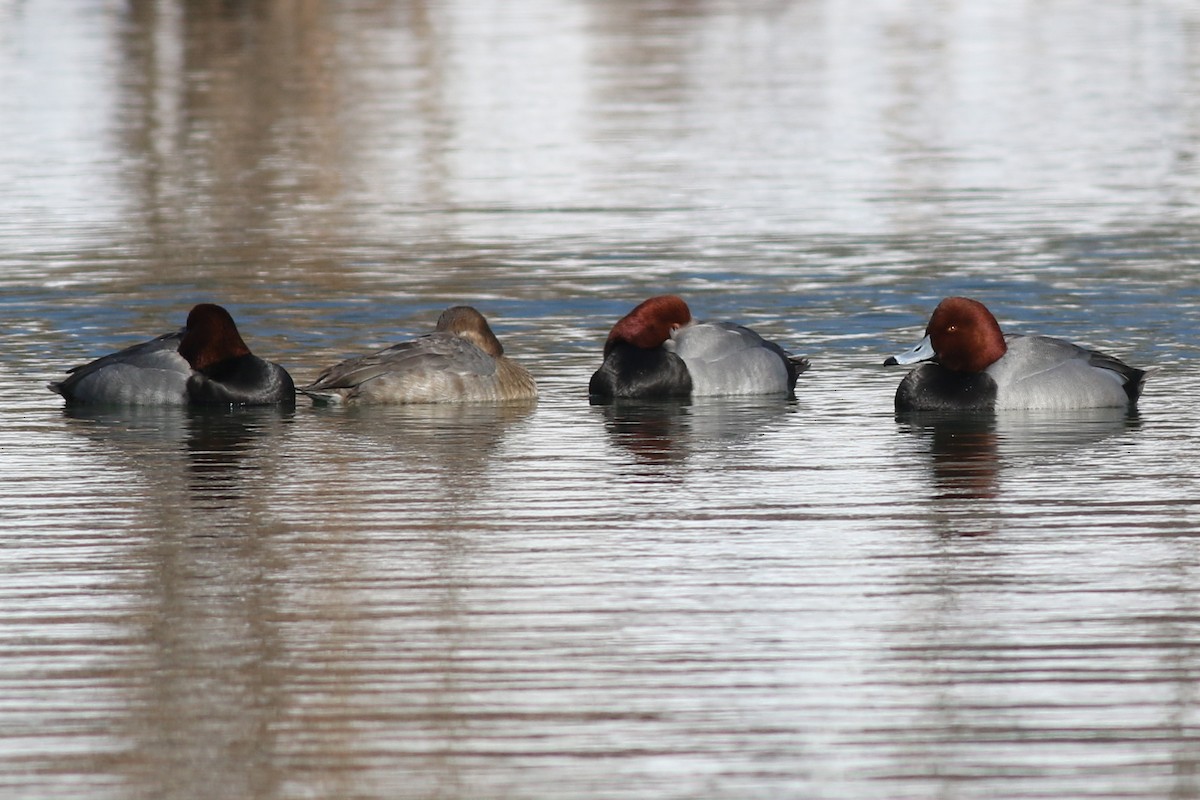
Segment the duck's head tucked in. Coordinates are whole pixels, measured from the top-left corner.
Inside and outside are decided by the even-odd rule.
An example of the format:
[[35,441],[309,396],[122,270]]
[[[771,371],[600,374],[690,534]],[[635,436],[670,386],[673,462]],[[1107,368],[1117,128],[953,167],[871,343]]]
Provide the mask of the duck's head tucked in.
[[662,347],[677,330],[691,322],[690,309],[682,299],[674,295],[660,295],[645,300],[618,321],[608,335],[603,351],[604,361],[589,381],[589,397],[601,400],[624,398],[658,399],[688,397],[692,393],[693,383],[684,361],[676,354]]
[[504,351],[502,345],[491,329],[485,317],[472,306],[455,306],[447,309],[441,314],[435,327],[435,331],[451,333],[472,343],[482,351],[493,357],[500,357]]
[[677,329],[690,323],[692,319],[690,310],[683,298],[673,295],[660,295],[645,300],[617,322],[609,333],[604,352],[606,357],[617,343],[625,343],[646,351],[662,346]]
[[1111,356],[1051,337],[1004,334],[994,316],[982,303],[965,297],[952,297],[942,300],[932,314],[922,341],[909,351],[885,360],[885,365],[908,364],[930,360],[909,373],[899,387],[895,398],[898,411],[918,410],[1071,409],[1134,406],[1141,392],[1147,372],[1129,366]]
[[254,356],[242,338],[232,317],[223,306],[204,302],[193,307],[188,316],[178,351],[195,372],[187,381],[189,403],[224,405],[259,405],[277,403],[293,404],[295,400],[295,387],[290,375],[280,366]]
[[219,363],[234,358],[250,355],[251,351],[242,338],[232,317],[226,309],[216,304],[202,303],[194,306],[188,316],[178,352],[196,371],[203,371]]

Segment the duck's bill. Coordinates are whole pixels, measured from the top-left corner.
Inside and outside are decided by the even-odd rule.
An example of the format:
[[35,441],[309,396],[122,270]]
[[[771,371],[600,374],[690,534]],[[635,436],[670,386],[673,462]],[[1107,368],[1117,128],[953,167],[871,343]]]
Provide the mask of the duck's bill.
[[891,356],[885,360],[884,365],[899,365],[916,363],[933,359],[935,355],[930,336],[926,335],[916,346],[909,350],[897,355]]
[[677,337],[677,335],[693,326],[698,325],[699,321],[695,319],[692,319],[685,323],[672,325],[668,336],[673,339]]
[[669,338],[663,343],[663,348],[670,352],[677,352],[678,342],[678,337],[694,325],[699,323],[694,319],[681,325],[672,326],[668,334]]

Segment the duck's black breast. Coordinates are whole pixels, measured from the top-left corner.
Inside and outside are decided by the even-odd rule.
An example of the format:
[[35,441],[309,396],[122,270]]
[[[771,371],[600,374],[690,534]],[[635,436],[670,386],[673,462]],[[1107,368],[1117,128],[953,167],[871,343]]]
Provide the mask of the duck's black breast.
[[935,363],[924,363],[909,372],[898,388],[895,398],[896,411],[991,411],[995,408],[997,393],[997,383],[986,372],[953,372]]
[[662,348],[644,349],[625,343],[616,343],[609,350],[602,365],[593,375],[589,384],[589,395],[596,399],[625,398],[658,399],[689,397],[692,391],[692,380],[685,364],[677,355]]

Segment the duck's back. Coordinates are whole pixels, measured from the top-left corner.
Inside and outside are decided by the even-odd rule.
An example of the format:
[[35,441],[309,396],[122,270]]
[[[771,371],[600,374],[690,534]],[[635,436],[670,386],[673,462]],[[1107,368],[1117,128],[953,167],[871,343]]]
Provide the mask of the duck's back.
[[312,385],[301,388],[306,394],[325,402],[414,403],[492,402],[535,398],[536,394],[532,378],[523,368],[503,357],[493,357],[465,339],[446,333],[434,333],[369,355],[347,360],[322,373]]
[[692,396],[722,396],[790,393],[795,385],[795,375],[804,368],[789,370],[789,357],[779,346],[766,340],[750,329],[731,323],[698,323],[680,329],[666,347],[676,353],[685,363],[693,383]]
[[192,372],[190,365],[177,351],[184,332],[178,331],[125,349],[70,370],[70,377],[60,382],[50,384],[50,388],[71,402],[131,405],[181,405],[187,403],[187,381]]
[[1067,409],[1128,406],[1137,401],[1146,373],[1098,351],[1086,349],[1064,340],[1050,337],[1010,334],[1005,337],[1008,352],[986,370],[997,384],[996,407],[1011,409]]

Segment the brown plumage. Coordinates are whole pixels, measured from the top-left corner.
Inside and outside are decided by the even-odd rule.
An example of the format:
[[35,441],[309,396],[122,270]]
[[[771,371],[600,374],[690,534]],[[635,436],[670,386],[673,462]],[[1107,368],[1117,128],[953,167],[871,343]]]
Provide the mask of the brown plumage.
[[474,403],[536,400],[537,392],[534,380],[527,370],[503,355],[503,348],[482,314],[470,306],[454,306],[442,313],[433,333],[373,353],[344,361],[322,372],[313,383],[299,389],[317,402],[371,404]]

